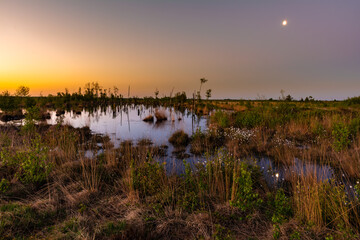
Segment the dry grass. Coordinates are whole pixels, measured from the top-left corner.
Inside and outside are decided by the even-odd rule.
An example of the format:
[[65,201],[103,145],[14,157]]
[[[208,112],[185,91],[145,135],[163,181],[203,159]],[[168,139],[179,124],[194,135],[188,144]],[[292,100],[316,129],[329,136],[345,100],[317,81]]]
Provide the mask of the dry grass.
[[[343,186],[323,181],[317,169],[311,169],[313,165],[326,163],[347,176],[349,181],[359,178],[360,138],[356,136],[350,144],[340,151],[335,151],[333,146],[332,131],[334,122],[341,120],[347,124],[350,120],[337,114],[320,117],[312,116],[307,119],[294,119],[282,125],[271,128],[267,126],[256,126],[254,133],[247,141],[223,137],[215,128],[210,133],[193,136],[191,143],[191,151],[200,153],[213,152],[216,147],[225,145],[232,156],[227,159],[216,157],[188,176],[181,176],[165,171],[163,165],[158,166],[153,160],[159,158],[159,148],[144,140],[137,143],[123,142],[117,150],[108,139],[97,136],[89,136],[88,129],[76,130],[66,126],[44,128],[39,132],[49,148],[48,159],[54,166],[45,183],[34,185],[22,183],[14,174],[17,168],[0,165],[0,177],[9,177],[10,186],[6,194],[0,194],[0,208],[9,208],[8,205],[16,203],[34,210],[34,219],[24,214],[20,217],[16,211],[31,211],[27,209],[0,211],[0,219],[14,224],[7,233],[12,239],[20,233],[22,237],[45,238],[96,239],[223,239],[230,237],[237,239],[272,239],[275,230],[271,219],[266,212],[268,210],[266,194],[274,188],[268,187],[261,177],[254,182],[254,190],[264,201],[263,205],[248,213],[228,204],[230,200],[234,200],[236,192],[243,187],[235,183],[240,171],[239,161],[234,159],[256,154],[269,156],[285,168],[293,166],[295,157],[305,163],[305,172],[285,176],[286,188],[295,215],[279,226],[281,239],[290,239],[290,235],[296,231],[301,235],[301,239],[324,239],[329,233],[337,239],[356,239],[360,225],[359,210],[359,199],[349,199]],[[16,128],[4,127],[0,134],[0,151],[10,148],[12,153],[24,150],[23,142],[29,142],[30,135],[22,135]],[[101,142],[104,153],[89,160],[82,155],[86,149],[97,153],[97,142]],[[16,224],[15,219],[20,219],[32,227],[26,228]],[[155,116],[157,120],[167,118],[157,109]],[[235,109],[242,107],[234,103],[228,108]],[[321,124],[324,134],[315,131]],[[41,220],[41,224],[31,225]],[[156,188],[148,194],[153,186]],[[147,186],[152,181],[154,185]]]

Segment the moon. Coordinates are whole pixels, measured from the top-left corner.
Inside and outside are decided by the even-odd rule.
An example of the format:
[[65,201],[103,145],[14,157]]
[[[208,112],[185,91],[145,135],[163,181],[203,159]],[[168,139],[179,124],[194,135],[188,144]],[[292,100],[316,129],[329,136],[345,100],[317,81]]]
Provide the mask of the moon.
[[282,22],[282,26],[287,26],[288,23],[286,19],[285,18]]

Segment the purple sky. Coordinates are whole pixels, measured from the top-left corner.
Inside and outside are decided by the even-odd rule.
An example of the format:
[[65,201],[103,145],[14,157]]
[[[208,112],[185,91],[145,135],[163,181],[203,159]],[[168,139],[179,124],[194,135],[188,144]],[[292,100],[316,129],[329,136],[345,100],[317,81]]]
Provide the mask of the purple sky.
[[[173,87],[175,92],[184,90],[189,94],[199,88],[199,79],[205,76],[208,80],[203,89],[212,88],[214,98],[255,98],[259,96],[278,98],[281,88],[296,98],[312,96],[318,99],[341,99],[359,95],[360,83],[360,0],[305,0],[291,1],[287,0],[227,1],[172,1],[60,0],[12,0],[0,2],[0,92],[24,84],[30,86],[33,95],[63,91],[66,86],[72,92],[89,81],[97,81],[105,87],[118,86],[122,94],[126,95],[128,85],[131,85],[132,95],[152,95],[157,87],[162,95],[168,95]],[[281,25],[283,19],[288,19],[288,26]]]

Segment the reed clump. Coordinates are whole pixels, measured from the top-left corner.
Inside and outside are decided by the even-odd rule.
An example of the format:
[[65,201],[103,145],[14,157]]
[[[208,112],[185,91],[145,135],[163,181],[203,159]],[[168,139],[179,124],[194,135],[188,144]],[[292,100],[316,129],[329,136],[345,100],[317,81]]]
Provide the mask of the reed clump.
[[169,142],[175,146],[176,147],[186,147],[190,141],[190,139],[187,133],[186,134],[183,130],[179,130],[175,132],[174,132],[169,139]]

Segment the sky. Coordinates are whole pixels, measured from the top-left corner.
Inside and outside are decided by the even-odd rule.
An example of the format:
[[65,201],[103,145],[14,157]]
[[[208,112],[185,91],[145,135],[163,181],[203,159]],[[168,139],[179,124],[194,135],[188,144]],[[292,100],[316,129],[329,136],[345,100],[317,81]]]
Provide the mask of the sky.
[[[97,82],[105,88],[118,87],[120,93],[126,96],[130,85],[132,96],[153,96],[156,89],[160,92],[159,96],[169,95],[171,91],[185,91],[189,96],[200,87],[200,77],[209,80],[202,86],[203,96],[206,89],[212,89],[212,98],[234,98],[238,99],[279,98],[281,89],[296,98],[312,96],[316,99],[343,99],[360,95],[360,0],[221,0],[167,0],[127,0],[0,0],[0,92],[7,90],[13,92],[20,85],[30,86],[32,96],[54,94],[67,88],[71,93],[89,82]],[[288,20],[288,26],[282,26],[283,19]]]

